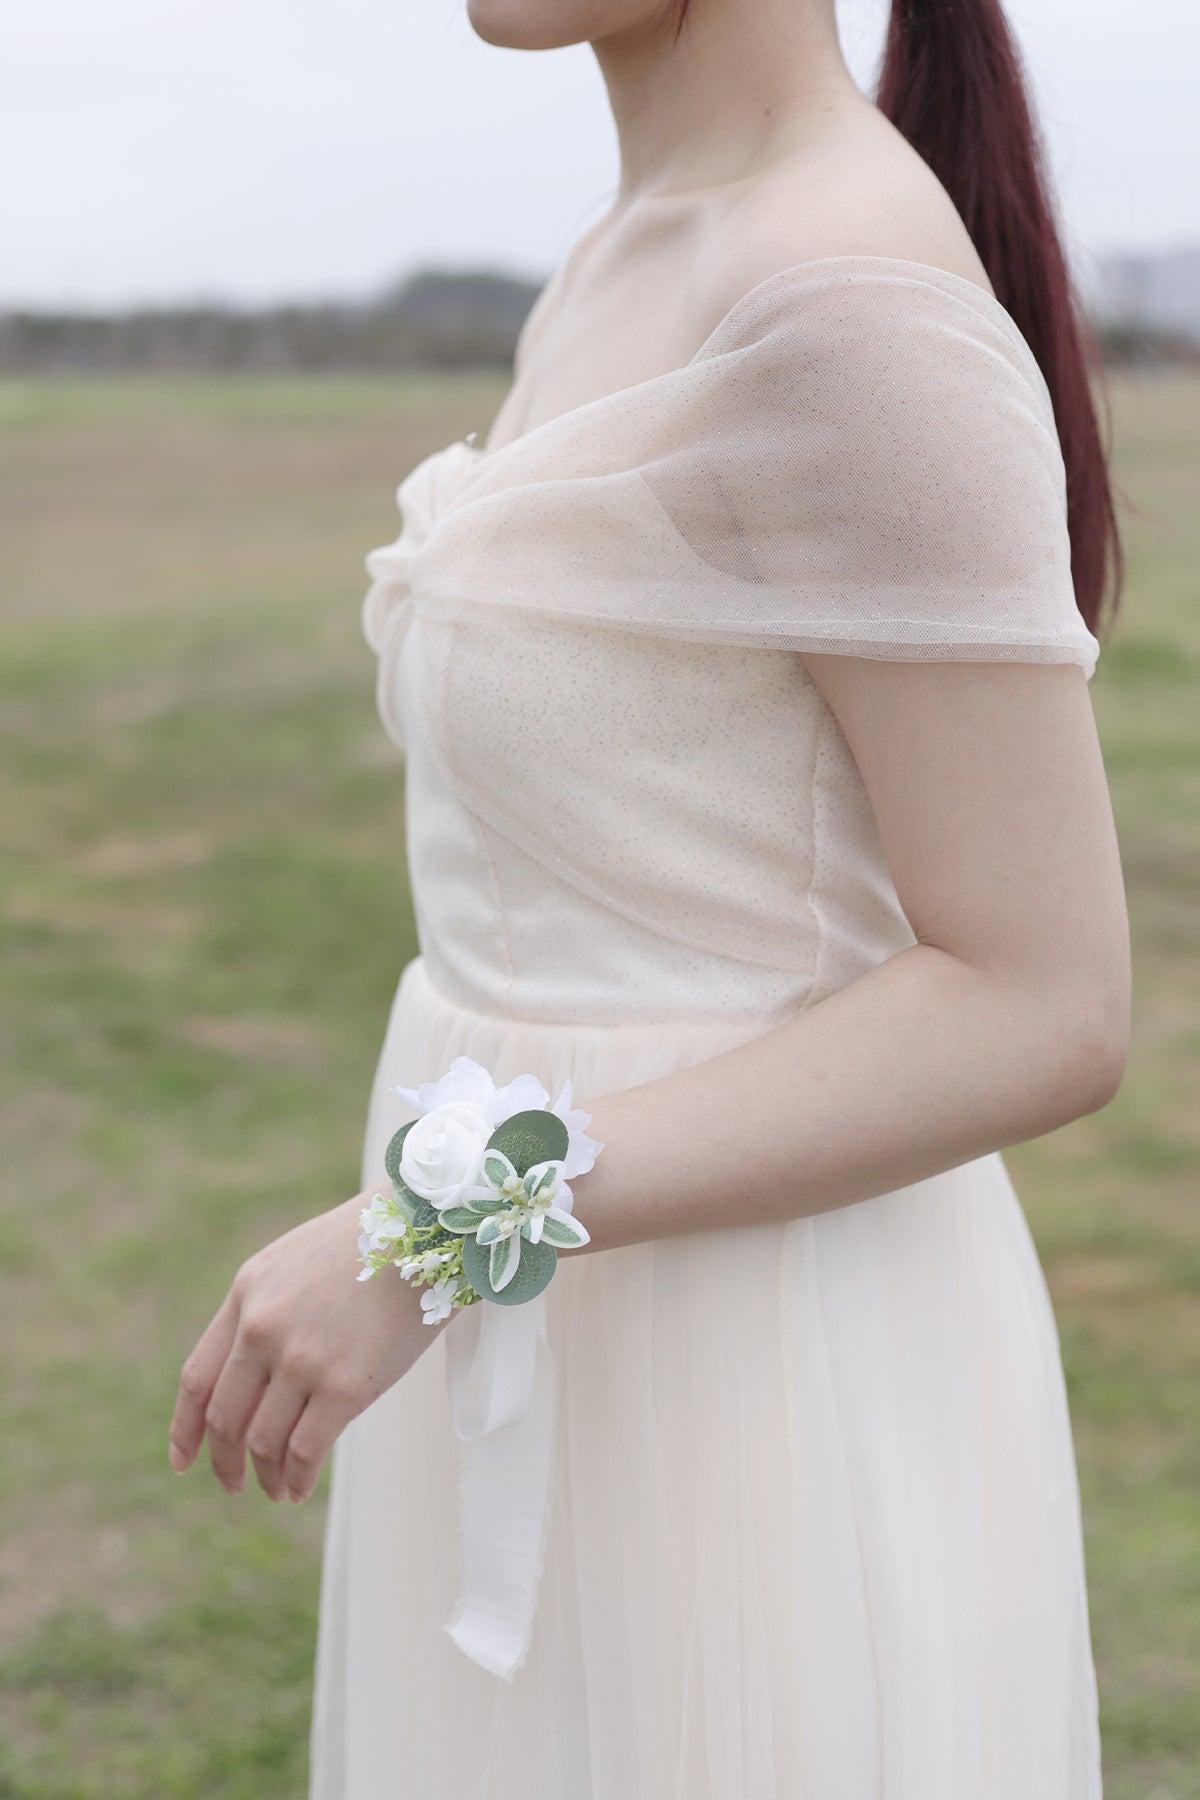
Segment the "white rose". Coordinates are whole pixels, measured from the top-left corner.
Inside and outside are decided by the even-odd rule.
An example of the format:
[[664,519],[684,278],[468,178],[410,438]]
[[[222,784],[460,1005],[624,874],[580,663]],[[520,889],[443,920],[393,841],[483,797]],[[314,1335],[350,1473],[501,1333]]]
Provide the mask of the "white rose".
[[483,1153],[494,1128],[485,1108],[462,1100],[435,1107],[412,1124],[404,1138],[400,1161],[400,1179],[406,1187],[438,1209],[455,1204],[464,1186],[478,1180]]

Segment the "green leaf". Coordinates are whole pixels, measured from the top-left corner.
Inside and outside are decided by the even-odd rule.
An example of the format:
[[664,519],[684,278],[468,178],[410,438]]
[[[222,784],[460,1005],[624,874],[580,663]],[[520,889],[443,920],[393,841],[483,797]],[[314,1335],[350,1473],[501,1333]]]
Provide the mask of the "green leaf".
[[537,1198],[544,1190],[555,1185],[561,1172],[561,1164],[557,1162],[549,1162],[545,1166],[535,1165],[525,1174],[524,1184],[531,1199]]
[[519,1234],[513,1233],[497,1239],[491,1246],[489,1253],[489,1279],[492,1289],[498,1294],[515,1275],[519,1266],[522,1244]]
[[401,1183],[393,1180],[392,1185],[393,1196],[401,1211],[410,1224],[414,1222],[418,1208],[422,1203],[419,1197]]
[[484,1193],[478,1190],[465,1199],[465,1204],[476,1214],[482,1216],[488,1215],[504,1209],[509,1204],[508,1197],[493,1188]]
[[400,1177],[400,1162],[404,1140],[415,1121],[411,1121],[400,1128],[392,1137],[385,1152],[385,1167],[392,1183],[395,1199],[408,1220],[415,1228],[426,1228],[437,1223],[437,1213],[430,1203],[405,1186]]
[[589,1240],[586,1231],[567,1215],[562,1218],[554,1218],[547,1215],[543,1218],[542,1238],[545,1242],[565,1248],[580,1247]]
[[391,1181],[398,1187],[403,1187],[400,1175],[400,1161],[404,1140],[414,1121],[410,1121],[399,1129],[390,1140],[385,1153],[385,1167]]
[[508,1157],[516,1173],[522,1176],[535,1164],[545,1161],[561,1161],[565,1159],[569,1143],[567,1128],[555,1114],[540,1108],[517,1113],[497,1127],[487,1146],[488,1150],[498,1150]]
[[413,1216],[412,1223],[415,1229],[427,1229],[440,1223],[440,1216],[436,1208],[429,1202],[423,1198],[412,1194],[410,1190],[406,1190],[413,1205]]
[[473,1233],[480,1222],[478,1216],[466,1207],[448,1207],[441,1209],[437,1216],[440,1223],[448,1231],[456,1233]]
[[503,1151],[494,1152],[490,1143],[482,1159],[481,1172],[485,1181],[496,1188],[500,1188],[508,1177],[518,1173]]
[[513,1305],[532,1300],[548,1285],[555,1271],[558,1255],[552,1247],[543,1243],[535,1246],[524,1241],[518,1270],[506,1287],[498,1291],[493,1289],[489,1277],[489,1249],[480,1247],[476,1238],[468,1237],[463,1240],[463,1266],[468,1282],[483,1299],[496,1304]]
[[489,1215],[478,1223],[477,1240],[481,1246],[495,1242],[501,1234],[500,1229],[500,1220],[494,1215]]

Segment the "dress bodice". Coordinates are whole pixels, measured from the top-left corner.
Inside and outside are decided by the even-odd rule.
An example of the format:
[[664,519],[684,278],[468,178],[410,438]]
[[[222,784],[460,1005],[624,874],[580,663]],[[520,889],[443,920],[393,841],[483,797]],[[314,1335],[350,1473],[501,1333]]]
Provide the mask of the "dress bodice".
[[434,985],[464,1006],[530,1019],[616,1023],[655,1017],[782,1019],[912,939],[889,878],[857,770],[829,709],[794,653],[691,644],[605,630],[582,623],[494,613],[450,619],[418,605],[394,674],[407,743],[406,805],[409,861],[422,954]]
[[964,280],[888,259],[843,258],[784,271],[745,297],[686,367],[570,413],[493,452],[457,442],[423,461],[398,490],[404,530],[371,557],[364,627],[379,656],[380,713],[405,752],[408,853],[421,949],[431,981],[457,1004],[506,1017],[600,1024],[675,1018],[776,1020],[823,997],[911,941],[850,748],[798,651],[966,660],[1076,661],[1090,675],[1097,647],[1073,604],[1062,465],[1047,391],[1028,349],[997,301]]

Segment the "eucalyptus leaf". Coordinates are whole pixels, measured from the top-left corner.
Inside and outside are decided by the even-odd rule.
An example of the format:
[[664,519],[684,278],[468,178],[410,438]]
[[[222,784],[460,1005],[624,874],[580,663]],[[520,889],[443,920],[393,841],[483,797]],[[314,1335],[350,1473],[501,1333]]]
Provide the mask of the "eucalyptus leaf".
[[487,1146],[487,1150],[499,1150],[508,1158],[517,1174],[524,1176],[531,1167],[544,1161],[561,1161],[565,1159],[569,1145],[568,1129],[555,1114],[540,1108],[517,1113],[497,1127]]
[[400,1174],[400,1161],[404,1140],[414,1121],[410,1121],[400,1128],[389,1141],[384,1158],[386,1172],[393,1183],[398,1187],[403,1186]]
[[440,1217],[438,1211],[431,1203],[421,1197],[413,1195],[408,1191],[414,1207],[412,1223],[415,1229],[427,1229],[440,1223]]
[[489,1277],[489,1251],[487,1246],[480,1247],[476,1238],[467,1236],[463,1245],[463,1266],[468,1282],[485,1301],[505,1305],[519,1304],[533,1299],[548,1285],[555,1271],[558,1253],[549,1245],[524,1243],[517,1271],[506,1287],[498,1291],[493,1289]]
[[410,1225],[414,1223],[418,1210],[423,1203],[419,1197],[401,1183],[393,1179],[392,1188],[394,1199]]

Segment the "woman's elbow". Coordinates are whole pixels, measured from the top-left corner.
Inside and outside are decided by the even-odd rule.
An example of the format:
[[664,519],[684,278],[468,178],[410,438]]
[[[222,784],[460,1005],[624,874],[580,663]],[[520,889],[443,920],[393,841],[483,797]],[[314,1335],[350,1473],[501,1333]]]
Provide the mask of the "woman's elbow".
[[1070,1024],[1058,1033],[1059,1051],[1057,1062],[1067,1113],[1063,1122],[1097,1112],[1109,1104],[1118,1092],[1126,1070],[1130,1045],[1130,1011],[1128,985],[1120,982],[1091,984],[1084,998],[1077,997],[1069,1009]]
[[1090,1036],[1082,1053],[1087,1072],[1080,1115],[1096,1112],[1108,1105],[1119,1091],[1127,1065],[1130,1042],[1128,1015],[1122,1020],[1114,1020],[1096,1029]]

